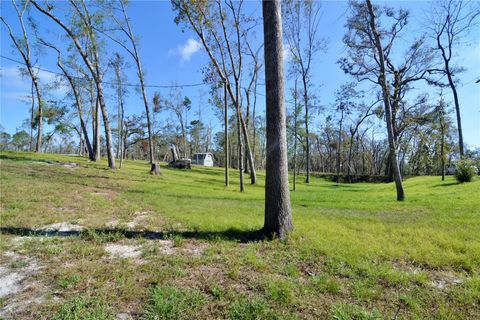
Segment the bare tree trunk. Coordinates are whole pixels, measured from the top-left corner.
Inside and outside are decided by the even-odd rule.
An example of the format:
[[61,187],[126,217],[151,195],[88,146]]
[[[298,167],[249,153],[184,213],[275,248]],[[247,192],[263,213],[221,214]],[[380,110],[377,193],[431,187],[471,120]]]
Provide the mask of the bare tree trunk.
[[[37,152],[41,152],[42,143],[43,115],[43,102],[38,82],[38,78],[33,69],[32,62],[30,56],[30,46],[26,29],[24,23],[23,19],[23,15],[27,9],[28,2],[23,2],[21,8],[18,7],[15,1],[13,1],[13,5],[16,11],[22,31],[22,39],[17,39],[14,35],[12,30],[10,26],[4,18],[5,17],[0,17],[2,21],[7,28],[9,35],[15,46],[18,51],[22,57],[32,81],[33,86],[35,90],[37,97],[38,106],[37,121],[37,136],[35,150]],[[33,101],[32,106],[33,108]]]
[[342,143],[342,129],[343,123],[344,111],[345,110],[341,109],[341,115],[339,128],[338,137],[337,159],[336,172],[337,170],[337,184],[341,183],[340,182],[341,159]]
[[94,86],[93,81],[90,81],[90,102],[92,118],[92,127],[93,141],[92,139],[93,156],[92,161],[96,161],[100,159],[100,142],[98,132],[98,123],[97,119],[98,113],[98,106],[96,97],[94,93]]
[[[453,93],[456,116],[458,135],[460,157],[463,158],[464,154],[463,133],[462,129],[460,109],[458,95],[455,83],[453,79],[453,71],[450,66],[454,44],[458,41],[462,34],[468,31],[472,25],[476,24],[475,20],[479,14],[478,9],[466,14],[461,13],[466,9],[463,5],[463,1],[457,1],[449,0],[444,6],[441,2],[440,6],[444,15],[440,24],[436,25],[434,29],[436,34],[437,49],[440,50],[444,65],[442,72],[443,74],[447,75],[448,83]],[[446,42],[442,42],[442,34],[447,36]]]
[[115,169],[115,160],[113,150],[113,144],[108,116],[107,107],[105,101],[102,79],[102,75],[99,64],[100,62],[98,50],[95,39],[91,19],[84,1],[81,2],[85,11],[83,14],[79,9],[76,2],[72,0],[70,2],[82,20],[87,30],[86,30],[91,41],[91,47],[93,59],[93,63],[89,56],[80,43],[76,34],[51,12],[50,6],[46,9],[39,5],[36,0],[31,0],[31,3],[41,12],[49,17],[63,29],[71,39],[89,70],[95,83],[97,90],[97,100],[100,106],[103,118],[106,140],[108,164],[110,169]]
[[81,131],[77,131],[79,135],[79,141],[80,139],[79,148],[78,154],[83,157],[84,155],[84,141]]
[[[247,131],[247,134],[249,134],[249,130],[250,114],[250,96],[248,90],[249,89],[245,89],[245,94],[247,102],[246,111],[246,118],[245,122]],[[248,157],[247,153],[246,153],[243,158],[244,164],[244,171],[247,175],[249,173],[248,166]]]
[[[121,157],[121,153],[122,135],[122,131],[120,122],[119,120],[117,125],[118,127],[118,133],[116,153],[116,157],[119,161]],[[120,119],[120,114],[118,114],[118,118]]]
[[[242,33],[239,28],[240,27],[239,18],[233,7],[233,1],[229,1],[227,5],[233,11],[235,22],[234,26],[237,38],[236,51],[237,49],[238,65],[235,61],[228,35],[224,19],[221,2],[217,1],[218,8],[220,12],[220,21],[225,43],[220,44],[217,34],[214,32],[212,33],[214,40],[220,49],[222,66],[215,56],[204,32],[204,25],[201,23],[196,25],[194,17],[191,14],[188,1],[172,1],[174,6],[185,14],[186,19],[200,39],[218,74],[227,85],[227,89],[236,109],[237,116],[239,117],[241,134],[243,134],[244,142],[250,168],[250,176],[252,185],[256,183],[256,173],[246,125],[241,112],[240,101],[235,98],[238,96],[240,77],[242,66],[241,59],[242,61],[241,43]],[[225,62],[226,58],[223,49],[223,45],[226,45],[235,81],[236,88],[235,93],[228,78],[228,73]],[[203,16],[206,13],[201,12]]]
[[187,159],[187,144],[186,131],[185,126],[186,128],[186,119],[184,124],[181,125],[182,131],[183,149],[183,158],[186,159]]
[[280,0],[262,1],[263,12],[265,69],[266,91],[266,125],[267,143],[266,166],[265,203],[265,218],[263,232],[267,235],[277,235],[282,241],[293,228],[288,181],[288,164],[286,130],[286,117],[284,89],[283,52],[281,4]]
[[33,151],[33,128],[34,112],[35,102],[34,91],[34,87],[33,82],[32,80],[31,87],[31,95],[32,101],[31,110],[30,127],[30,138],[29,147],[29,151]]
[[243,192],[244,190],[244,178],[243,157],[243,145],[241,127],[240,120],[241,116],[239,108],[237,108],[237,124],[238,144],[238,165],[240,180],[240,191]]
[[100,129],[101,125],[100,120],[100,107],[98,95],[97,94],[95,105],[95,147],[96,145],[95,152],[95,158],[98,162],[101,158],[101,138]]
[[447,67],[447,74],[449,85],[452,91],[454,98],[454,102],[456,114],[457,126],[459,143],[459,147],[460,157],[463,158],[464,156],[464,152],[463,133],[461,119],[460,108],[457,90],[456,91],[456,86],[452,78],[452,76],[448,66],[448,62],[446,62]]
[[368,10],[370,17],[370,26],[374,35],[376,48],[378,56],[380,69],[379,81],[382,87],[386,121],[389,145],[389,155],[392,165],[397,194],[397,201],[403,201],[405,197],[402,183],[402,179],[397,159],[397,155],[394,137],[392,118],[392,114],[389,91],[385,76],[385,68],[384,53],[378,32],[376,28],[375,17],[372,5],[370,0],[366,0]]
[[122,122],[120,108],[120,102],[119,105],[117,107],[117,139],[116,158],[119,159],[120,159],[121,151],[122,131],[121,126],[122,126]]
[[243,116],[241,116],[241,111],[239,108],[238,112],[240,112],[240,116],[241,130],[242,130],[245,144],[246,152],[250,169],[250,174],[251,184],[255,184],[256,182],[256,172],[254,164],[253,156],[251,150],[250,144],[248,136],[248,130],[247,130],[245,122],[243,120]]
[[351,131],[350,142],[348,156],[347,174],[347,178],[350,183],[351,181],[351,168],[352,152],[354,140],[355,135],[355,131]]
[[229,168],[232,168],[233,160],[233,152],[230,151],[233,150],[233,143],[232,139],[229,139],[229,151],[230,149],[229,156]]
[[297,116],[298,118],[297,105],[297,79],[298,81],[297,77],[295,80],[294,91],[294,145],[293,166],[293,191],[296,192],[297,168],[297,133],[298,121]]
[[[142,95],[144,103],[146,113],[148,134],[150,163],[153,165],[155,161],[154,154],[154,146],[152,138],[152,133],[150,117],[150,111],[145,85],[143,69],[142,68],[140,56],[137,47],[135,38],[127,13],[124,2],[119,0],[123,12],[127,28],[125,32],[128,36],[132,44],[133,52],[128,50],[134,59],[136,63],[138,76],[140,81]],[[157,166],[152,166],[152,170],[155,167]]]
[[123,133],[124,111],[124,93],[123,89],[122,68],[125,66],[121,55],[117,53],[114,60],[110,64],[114,70],[116,81],[117,87],[116,91],[117,97],[117,127],[118,135],[116,153],[116,158],[119,159],[122,157],[122,149]]
[[103,95],[103,85],[100,80],[97,84],[98,93],[99,97],[100,108],[102,113],[106,138],[107,154],[108,164],[111,169],[115,169],[115,163],[113,149],[113,141],[112,139],[110,125],[108,117],[107,107],[105,103],[105,99]]
[[[55,50],[58,54],[57,63],[58,66],[62,71],[64,75],[67,79],[73,92],[76,104],[79,119],[81,128],[81,132],[79,131],[80,138],[83,139],[81,145],[85,145],[87,149],[89,158],[90,160],[94,160],[95,158],[90,140],[89,140],[87,127],[84,120],[83,115],[82,99],[76,83],[73,77],[67,70],[64,66],[61,56],[61,52],[58,48],[53,45],[48,43],[42,39],[38,40],[43,44]],[[83,138],[81,137],[83,133]]]
[[121,119],[119,131],[119,147],[118,145],[120,158],[120,163],[119,167],[122,168],[123,151],[124,145],[123,139],[124,129],[124,107],[123,100],[121,100],[120,103],[120,119]]
[[257,80],[255,81],[254,90],[254,99],[252,116],[253,132],[253,137],[252,154],[254,166],[255,169],[256,165],[256,110],[257,90]]
[[228,100],[226,84],[224,82],[224,149],[225,181],[225,186],[229,186],[229,146],[228,125]]
[[309,129],[309,121],[308,123],[309,115],[308,101],[307,86],[305,76],[303,77],[304,93],[305,115],[305,123],[306,145],[306,179],[305,183],[310,183],[310,173],[311,167],[310,150]]
[[441,180],[444,181],[445,179],[445,154],[444,156],[445,150],[444,152],[445,144],[445,132],[444,113],[443,105],[442,103],[440,111],[439,109],[440,115],[440,120],[441,142],[441,148],[440,152],[441,160],[441,176],[442,176]]
[[39,86],[36,77],[36,75],[33,81],[37,94],[38,107],[37,122],[37,137],[35,151],[37,152],[41,152],[42,143],[42,139],[43,131],[42,133],[43,125],[43,101],[40,92]]
[[[84,138],[84,142],[87,149],[89,158],[90,160],[94,160],[94,155],[93,151],[88,135],[88,131],[85,122],[83,118],[83,114],[82,107],[81,98],[78,92],[75,88],[72,87],[76,101],[78,114],[79,116],[80,123]],[[73,82],[71,85],[74,86]]]

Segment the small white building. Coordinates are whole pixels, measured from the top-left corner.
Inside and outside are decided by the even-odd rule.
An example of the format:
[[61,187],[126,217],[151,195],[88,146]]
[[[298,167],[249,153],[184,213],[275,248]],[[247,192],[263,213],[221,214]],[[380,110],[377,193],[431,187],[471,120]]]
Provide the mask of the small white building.
[[213,154],[209,153],[197,153],[193,155],[191,163],[194,164],[200,165],[213,167],[214,163],[213,156]]

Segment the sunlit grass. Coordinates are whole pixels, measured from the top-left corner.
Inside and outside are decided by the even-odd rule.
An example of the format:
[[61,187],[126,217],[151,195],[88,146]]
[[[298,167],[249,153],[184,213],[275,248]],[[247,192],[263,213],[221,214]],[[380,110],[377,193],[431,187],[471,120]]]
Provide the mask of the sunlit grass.
[[[381,183],[338,184],[317,178],[309,185],[298,183],[297,192],[291,194],[295,229],[285,244],[275,241],[244,242],[252,232],[262,228],[264,205],[264,172],[259,172],[257,185],[247,185],[244,193],[239,192],[238,173],[232,169],[228,188],[224,186],[223,168],[194,167],[190,170],[175,170],[162,165],[160,176],[150,176],[146,161],[125,161],[122,170],[107,170],[106,161],[92,163],[81,157],[1,152],[1,227],[35,228],[57,222],[78,223],[90,229],[101,229],[80,238],[61,239],[58,243],[25,242],[23,249],[51,262],[54,258],[78,262],[74,270],[59,270],[45,276],[55,278],[56,287],[66,292],[66,306],[60,309],[55,305],[43,308],[43,314],[69,315],[80,307],[79,315],[87,312],[85,307],[91,305],[101,314],[110,314],[113,306],[128,306],[133,303],[137,312],[147,318],[155,317],[162,310],[173,316],[178,313],[162,297],[170,297],[201,318],[240,318],[257,313],[268,319],[301,317],[375,318],[379,315],[390,319],[400,306],[403,318],[473,318],[480,315],[480,178],[471,183],[457,184],[450,175],[443,183],[439,177],[416,177],[405,180],[406,201],[396,202],[394,185]],[[203,243],[208,247],[201,257],[183,255],[164,256],[146,239],[122,240],[123,228],[113,234],[102,234],[101,230],[110,220],[118,220],[121,228],[134,217],[134,211],[152,211],[145,226],[151,231],[161,231],[179,247],[191,245],[192,240]],[[108,270],[119,267],[117,262],[106,266],[85,263],[85,259],[103,259],[102,243],[116,241],[140,244],[148,262],[139,268],[127,267],[113,283]],[[440,291],[430,284],[447,272],[454,274],[462,283]],[[91,297],[79,298],[78,289],[93,286],[103,289],[100,303]],[[79,163],[79,167],[72,168],[41,163],[46,160]],[[108,290],[113,287],[119,293],[118,297]],[[9,244],[3,243],[2,251],[8,250]],[[137,278],[138,286],[131,284]]]

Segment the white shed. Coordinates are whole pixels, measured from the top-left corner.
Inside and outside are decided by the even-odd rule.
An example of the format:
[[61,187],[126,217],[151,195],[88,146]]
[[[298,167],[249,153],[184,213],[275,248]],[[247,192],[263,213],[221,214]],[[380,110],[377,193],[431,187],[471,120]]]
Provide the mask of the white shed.
[[213,158],[213,154],[209,153],[197,153],[193,155],[192,160],[192,164],[195,164],[200,165],[213,167],[214,163]]

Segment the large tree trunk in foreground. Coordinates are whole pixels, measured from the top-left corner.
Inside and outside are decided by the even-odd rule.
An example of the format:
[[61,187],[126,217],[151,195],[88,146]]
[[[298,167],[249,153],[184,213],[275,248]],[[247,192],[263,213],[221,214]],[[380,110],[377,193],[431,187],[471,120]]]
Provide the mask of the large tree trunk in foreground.
[[380,36],[376,28],[375,16],[372,5],[370,0],[366,1],[370,17],[370,26],[373,32],[375,45],[379,59],[380,74],[379,81],[382,87],[383,98],[385,110],[385,115],[387,128],[389,147],[389,157],[393,168],[393,174],[395,182],[397,194],[397,200],[401,202],[405,198],[400,170],[397,159],[396,145],[395,143],[392,119],[392,114],[389,91],[385,76],[385,65],[383,48],[380,40]]
[[267,143],[266,166],[265,205],[265,219],[263,231],[268,235],[276,235],[281,239],[285,239],[287,233],[293,229],[292,216],[288,183],[288,166],[286,132],[286,113],[284,91],[284,81],[282,31],[281,4],[280,0],[273,1],[263,1],[264,42],[266,93],[266,122]]

